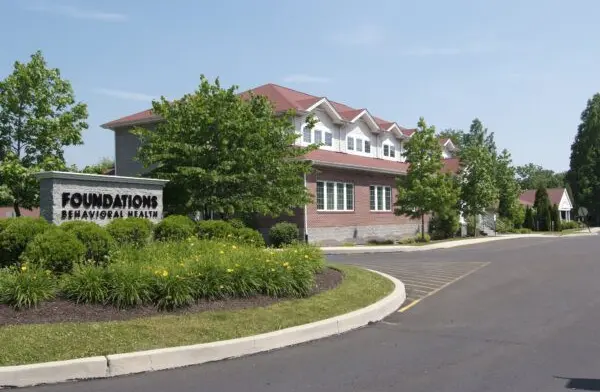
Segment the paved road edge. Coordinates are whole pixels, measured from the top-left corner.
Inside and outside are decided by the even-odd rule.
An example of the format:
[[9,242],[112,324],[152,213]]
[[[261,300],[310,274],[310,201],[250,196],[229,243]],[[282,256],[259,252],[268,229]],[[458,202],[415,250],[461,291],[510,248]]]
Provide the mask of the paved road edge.
[[295,345],[336,335],[356,329],[381,320],[401,307],[407,298],[404,285],[401,281],[389,275],[377,271],[373,271],[392,281],[395,287],[392,293],[379,301],[364,308],[345,314],[316,322],[258,335],[224,341],[202,344],[86,358],[72,360],[13,366],[0,367],[0,387],[20,387],[76,380],[102,378],[189,366],[268,351]]

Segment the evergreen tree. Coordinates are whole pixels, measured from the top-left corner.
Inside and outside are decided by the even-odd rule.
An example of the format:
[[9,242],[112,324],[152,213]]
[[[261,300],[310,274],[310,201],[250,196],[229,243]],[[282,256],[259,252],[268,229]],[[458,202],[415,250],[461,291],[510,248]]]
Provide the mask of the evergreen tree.
[[581,120],[576,137],[571,147],[570,169],[567,175],[567,179],[571,187],[575,197],[575,204],[579,207],[586,207],[593,222],[600,225],[600,111],[600,93],[597,93],[588,101],[586,109],[581,113]]
[[536,229],[535,228],[534,216],[532,208],[528,205],[525,210],[525,216],[523,224],[523,227],[532,230]]
[[496,168],[495,172],[496,184],[498,191],[498,216],[505,218],[512,222],[513,226],[520,226],[523,219],[520,212],[521,207],[519,201],[519,196],[521,191],[515,176],[515,169],[512,165],[512,160],[509,152],[505,148],[496,160]]
[[555,231],[561,231],[561,225],[560,212],[557,204],[554,204],[551,209],[552,213],[552,217],[553,229]]
[[541,187],[537,189],[535,196],[534,207],[536,212],[536,216],[537,230],[542,231],[546,231],[550,230],[551,217],[550,210],[551,207],[550,202],[546,188]]

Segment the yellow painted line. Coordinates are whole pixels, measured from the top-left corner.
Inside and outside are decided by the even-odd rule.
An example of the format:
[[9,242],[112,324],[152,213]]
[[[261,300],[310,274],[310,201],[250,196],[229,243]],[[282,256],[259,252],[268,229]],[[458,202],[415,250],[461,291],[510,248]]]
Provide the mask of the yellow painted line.
[[398,310],[398,312],[404,312],[408,310],[423,300],[437,293],[448,286],[466,277],[482,268],[486,266],[491,263],[487,262],[489,263],[484,263],[478,267],[466,273],[452,281],[447,283],[431,292],[425,296],[419,299]]

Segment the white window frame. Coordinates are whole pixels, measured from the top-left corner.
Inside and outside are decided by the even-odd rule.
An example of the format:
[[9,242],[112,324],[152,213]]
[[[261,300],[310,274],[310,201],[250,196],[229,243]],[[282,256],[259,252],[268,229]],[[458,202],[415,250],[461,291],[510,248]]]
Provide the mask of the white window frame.
[[364,142],[362,138],[355,138],[355,142],[356,152],[358,152],[362,153],[363,151],[363,142]]
[[347,150],[351,151],[355,151],[355,138],[350,136],[348,136],[347,139]]
[[[322,212],[353,212],[355,208],[355,188],[354,183],[334,181],[324,181],[318,180],[316,184],[317,193],[316,202],[317,211]],[[327,190],[328,184],[333,184],[333,209],[328,208],[328,194]],[[338,204],[338,184],[343,185],[343,205],[341,209]],[[323,196],[323,208],[319,208],[318,201],[318,196],[319,184],[322,184]],[[352,208],[348,210],[348,196],[349,188],[351,189],[352,201]]]
[[[323,131],[323,142],[324,146],[331,147],[333,146],[333,133],[329,131]],[[329,142],[328,144],[328,140],[329,138]]]
[[[370,185],[369,190],[369,207],[371,212],[392,212],[393,196],[391,186],[381,185]],[[382,192],[382,198],[381,196],[382,205],[379,205],[378,199],[379,192]],[[388,189],[390,197],[389,202],[386,199]],[[375,209],[371,208],[374,204]],[[370,190],[374,190],[373,194]],[[374,200],[371,199],[373,196]]]
[[[314,144],[322,144],[323,142],[323,131],[319,129],[315,129],[314,132],[313,138],[314,142]],[[317,132],[319,136],[318,141],[317,139]]]
[[383,143],[382,148],[382,155],[387,158],[391,158],[395,159],[397,156],[398,151],[393,143]]
[[[303,143],[311,144],[312,140],[312,130],[307,126],[305,126],[303,130],[302,139]],[[308,135],[308,139],[307,141],[307,137]]]
[[[370,140],[364,140],[364,153],[367,154],[371,154],[371,144]],[[368,147],[368,152],[367,149],[367,145]]]

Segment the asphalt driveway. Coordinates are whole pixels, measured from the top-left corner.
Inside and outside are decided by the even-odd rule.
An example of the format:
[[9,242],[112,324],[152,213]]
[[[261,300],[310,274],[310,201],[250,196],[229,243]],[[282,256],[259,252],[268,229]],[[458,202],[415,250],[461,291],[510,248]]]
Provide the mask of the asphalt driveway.
[[[255,356],[181,369],[110,379],[23,389],[34,391],[232,391],[264,392],[277,391],[437,391],[479,392],[486,391],[565,391],[567,387],[600,392],[600,236],[587,237],[511,240],[445,250],[414,253],[331,256],[332,261],[364,265],[404,277],[413,293],[411,299],[421,301],[402,313],[396,312],[381,323],[340,336]],[[418,284],[432,289],[417,292]]]

